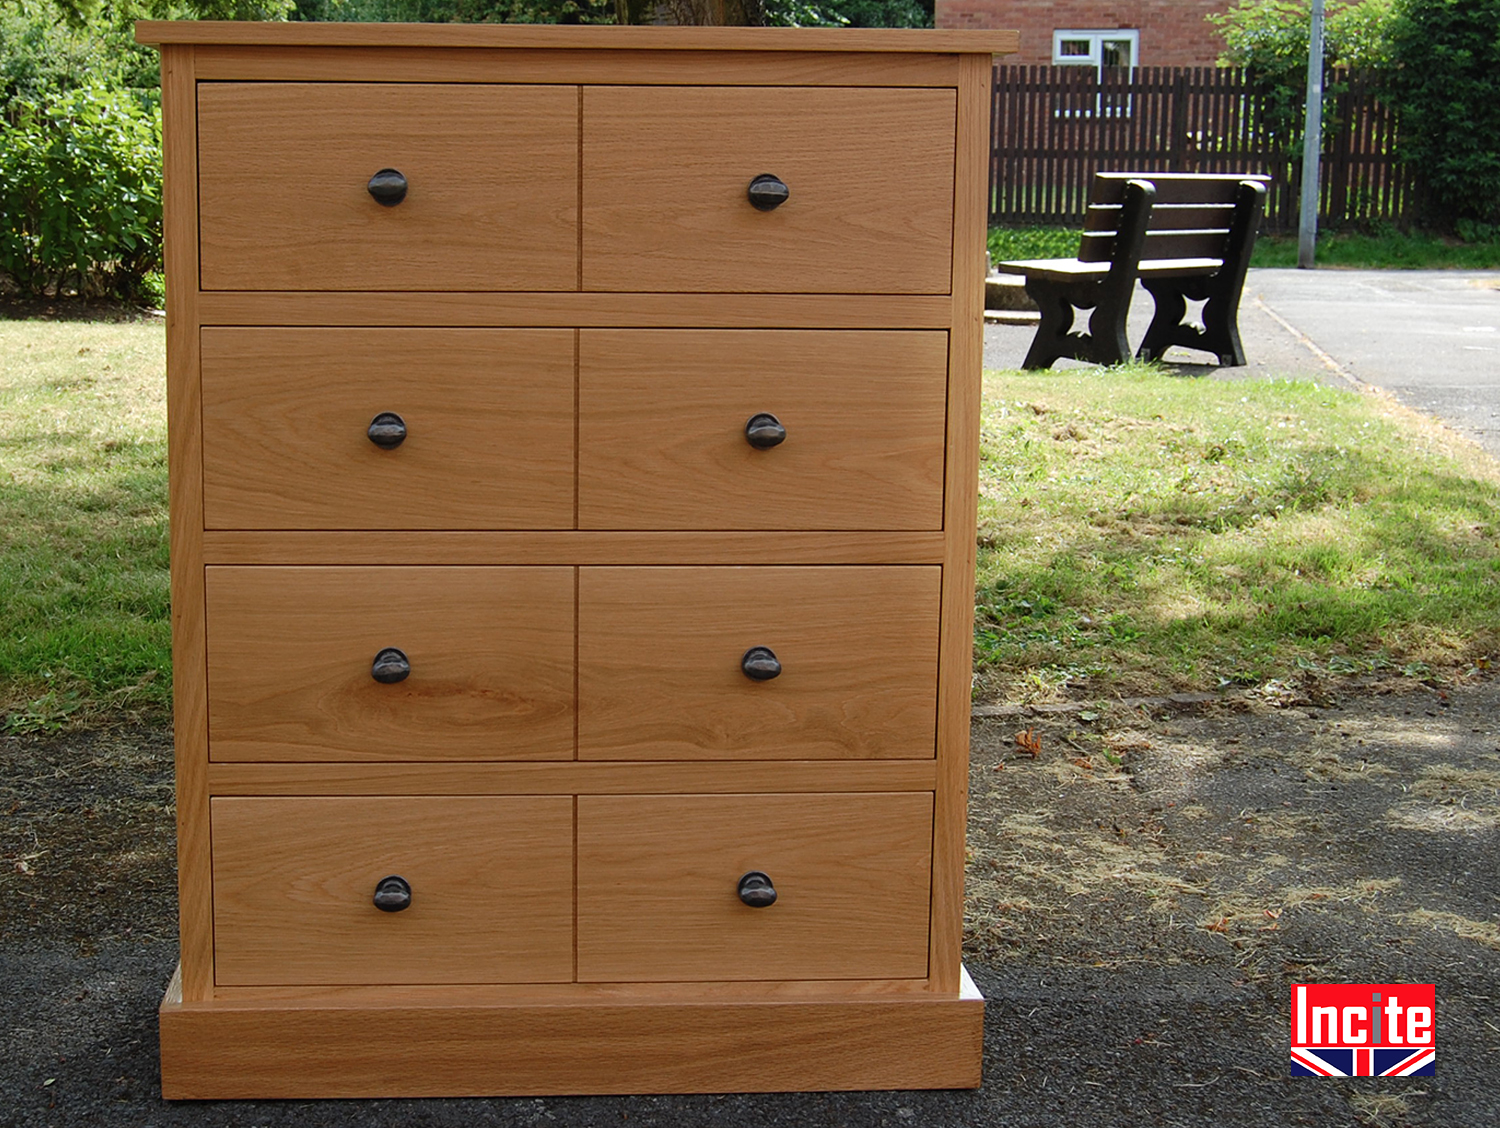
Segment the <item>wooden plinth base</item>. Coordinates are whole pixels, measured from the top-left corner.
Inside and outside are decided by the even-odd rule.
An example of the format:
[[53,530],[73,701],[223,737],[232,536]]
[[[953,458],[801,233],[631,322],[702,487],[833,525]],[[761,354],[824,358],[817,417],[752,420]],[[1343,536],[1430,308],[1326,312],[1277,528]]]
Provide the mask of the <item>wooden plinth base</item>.
[[398,998],[388,1004],[350,1001],[339,995],[180,1002],[175,978],[160,1009],[163,1096],[168,1099],[223,1099],[541,1095],[888,1089],[976,1088],[981,1080],[983,999],[965,972],[960,995],[859,995],[766,1001],[666,999],[464,1003],[457,988],[451,1000]]

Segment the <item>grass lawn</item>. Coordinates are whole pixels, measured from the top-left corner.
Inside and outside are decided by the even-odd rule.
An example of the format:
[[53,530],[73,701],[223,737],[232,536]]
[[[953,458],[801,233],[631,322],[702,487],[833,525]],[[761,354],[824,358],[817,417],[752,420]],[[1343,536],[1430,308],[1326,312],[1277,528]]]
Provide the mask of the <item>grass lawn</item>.
[[1138,365],[1119,369],[987,374],[983,424],[976,641],[977,693],[1014,700],[1071,691],[1096,696],[1258,684],[1277,678],[1390,670],[1423,677],[1431,670],[1483,664],[1500,649],[1500,464],[1440,427],[1379,397],[1303,383],[1192,381]]
[[[1500,656],[1500,467],[1474,448],[1384,399],[1310,385],[1185,380],[1137,365],[1123,369],[988,374],[983,432],[976,644],[977,693],[987,698],[1028,699],[1063,693],[1096,697],[1387,669],[1419,676]],[[170,698],[162,326],[159,322],[101,323],[0,321],[0,713],[12,731],[166,714]]]
[[166,714],[170,688],[167,559],[164,327],[159,321],[114,324],[0,320],[0,710],[11,730],[143,713]]
[[[1316,248],[1317,265],[1350,268],[1461,269],[1500,269],[1500,240],[1468,243],[1419,233],[1403,234],[1394,230],[1375,235],[1324,233],[1319,236]],[[990,230],[989,247],[993,261],[1030,258],[1071,257],[1077,254],[1079,230],[1071,227],[1016,227]],[[1255,267],[1296,267],[1298,242],[1295,236],[1262,236],[1256,241],[1251,265]]]

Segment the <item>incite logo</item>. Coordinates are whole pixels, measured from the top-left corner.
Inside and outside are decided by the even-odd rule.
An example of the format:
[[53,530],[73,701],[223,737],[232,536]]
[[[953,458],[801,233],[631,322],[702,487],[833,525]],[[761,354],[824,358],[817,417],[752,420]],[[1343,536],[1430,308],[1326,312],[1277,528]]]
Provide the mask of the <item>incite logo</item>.
[[1291,990],[1291,1026],[1290,1072],[1292,1076],[1432,1076],[1435,1071],[1435,986],[1431,984],[1293,984]]

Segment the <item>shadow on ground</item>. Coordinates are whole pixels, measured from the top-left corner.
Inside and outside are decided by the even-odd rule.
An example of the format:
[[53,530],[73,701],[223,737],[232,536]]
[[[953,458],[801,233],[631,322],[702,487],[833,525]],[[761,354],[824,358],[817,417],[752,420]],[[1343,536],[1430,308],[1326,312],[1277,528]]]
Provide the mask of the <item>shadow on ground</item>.
[[[6,986],[0,1041],[0,1125],[1016,1125],[1475,1125],[1500,1122],[1491,1072],[1500,1048],[1500,854],[1500,682],[1392,694],[1376,684],[1305,699],[1284,691],[1164,711],[1141,708],[982,719],[974,725],[967,960],[987,999],[985,1088],[966,1092],[359,1102],[162,1103],[156,1096],[155,1007],[174,962],[169,735],[157,729],[6,739],[0,879],[0,967]],[[1298,981],[1436,982],[1439,1010],[1436,1078],[1323,1080],[1287,1078],[1288,984]],[[1025,728],[1041,747],[1035,759],[1015,739]]]

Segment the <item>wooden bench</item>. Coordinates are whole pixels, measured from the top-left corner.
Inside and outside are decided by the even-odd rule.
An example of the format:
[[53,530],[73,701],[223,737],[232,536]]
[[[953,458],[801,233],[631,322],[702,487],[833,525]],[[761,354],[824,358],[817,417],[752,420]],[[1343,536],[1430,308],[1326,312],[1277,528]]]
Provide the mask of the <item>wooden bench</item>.
[[[1041,309],[1041,322],[1023,367],[1042,370],[1064,357],[1104,364],[1122,363],[1131,356],[1126,330],[1130,301],[1137,276],[1155,301],[1155,314],[1136,355],[1142,360],[1158,359],[1171,344],[1214,352],[1223,366],[1243,366],[1246,362],[1238,330],[1239,300],[1270,178],[1256,174],[1097,173],[1077,259],[1019,260],[999,263],[995,270],[1025,276],[1025,288]],[[1188,300],[1204,302],[1202,327],[1183,323]],[[1092,310],[1086,335],[1073,332],[1075,310]]]

